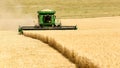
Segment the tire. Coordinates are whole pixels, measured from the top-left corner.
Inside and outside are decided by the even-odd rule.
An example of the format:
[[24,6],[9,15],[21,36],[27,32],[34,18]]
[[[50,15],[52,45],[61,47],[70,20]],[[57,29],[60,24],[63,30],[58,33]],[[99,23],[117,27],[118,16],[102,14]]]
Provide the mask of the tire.
[[43,28],[43,25],[40,25],[41,28]]

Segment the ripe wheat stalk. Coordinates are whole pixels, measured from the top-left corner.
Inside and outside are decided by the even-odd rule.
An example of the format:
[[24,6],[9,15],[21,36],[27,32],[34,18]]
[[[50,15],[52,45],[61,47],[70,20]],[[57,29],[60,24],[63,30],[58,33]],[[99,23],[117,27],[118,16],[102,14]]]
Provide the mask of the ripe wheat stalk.
[[46,43],[57,50],[61,53],[71,61],[76,64],[78,68],[98,68],[98,66],[93,63],[88,59],[85,57],[80,56],[75,52],[74,51],[74,50],[66,48],[66,47],[63,46],[65,45],[62,45],[59,43],[54,39],[48,36],[43,35],[41,34],[37,34],[30,32],[28,32],[24,31],[24,35],[28,37],[30,37],[36,39],[37,39]]

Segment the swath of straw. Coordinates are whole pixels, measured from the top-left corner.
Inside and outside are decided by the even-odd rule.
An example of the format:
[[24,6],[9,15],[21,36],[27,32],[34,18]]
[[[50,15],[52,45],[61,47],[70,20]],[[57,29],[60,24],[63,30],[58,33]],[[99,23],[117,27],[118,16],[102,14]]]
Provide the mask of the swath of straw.
[[62,45],[56,41],[54,40],[56,39],[51,38],[51,37],[39,34],[37,34],[30,32],[24,32],[23,35],[29,37],[40,40],[41,41],[48,44],[50,46],[57,50],[66,57],[72,62],[75,63],[78,68],[100,68],[88,59],[89,58],[83,57],[77,54],[77,52],[73,52],[75,51],[69,48],[67,48]]

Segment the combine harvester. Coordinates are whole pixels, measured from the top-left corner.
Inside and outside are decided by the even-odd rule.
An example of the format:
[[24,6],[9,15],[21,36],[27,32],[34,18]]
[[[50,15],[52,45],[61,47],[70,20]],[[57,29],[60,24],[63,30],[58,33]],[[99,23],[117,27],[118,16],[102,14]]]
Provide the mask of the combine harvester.
[[23,30],[75,30],[78,28],[75,26],[61,26],[61,22],[56,20],[56,16],[55,15],[56,11],[48,9],[43,9],[45,10],[38,11],[38,25],[32,26],[20,26],[18,30],[20,34],[23,34]]

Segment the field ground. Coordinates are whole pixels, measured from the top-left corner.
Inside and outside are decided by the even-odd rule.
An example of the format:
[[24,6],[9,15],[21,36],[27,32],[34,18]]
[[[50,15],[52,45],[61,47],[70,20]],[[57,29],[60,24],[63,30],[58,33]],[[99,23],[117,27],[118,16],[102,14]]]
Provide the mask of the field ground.
[[1,38],[0,43],[0,67],[3,68],[76,68],[74,64],[72,63],[67,59],[55,50],[47,45],[48,44],[43,43],[38,40],[33,39],[25,37],[22,35],[18,35],[18,33],[13,31],[0,31],[0,40]]
[[[120,26],[119,28],[120,22],[120,17],[105,17],[101,18],[97,18],[79,19],[68,19],[62,20],[63,24],[66,25],[72,25],[77,24],[78,28],[78,30],[66,31],[25,31],[24,33],[29,36],[35,38],[39,39],[50,44],[55,48],[58,50],[70,59],[71,59],[77,64],[84,68],[84,67],[88,66],[92,68],[94,68],[91,66],[97,66],[101,68],[107,68],[105,67],[114,68],[119,68],[120,66],[120,57],[119,59],[120,53],[119,55],[120,49],[120,30]],[[58,44],[60,45],[57,45]]]

